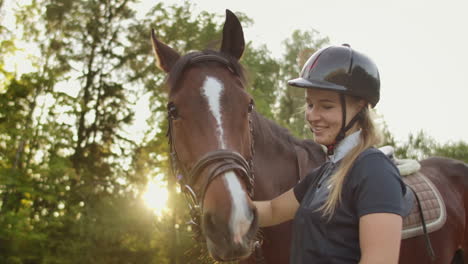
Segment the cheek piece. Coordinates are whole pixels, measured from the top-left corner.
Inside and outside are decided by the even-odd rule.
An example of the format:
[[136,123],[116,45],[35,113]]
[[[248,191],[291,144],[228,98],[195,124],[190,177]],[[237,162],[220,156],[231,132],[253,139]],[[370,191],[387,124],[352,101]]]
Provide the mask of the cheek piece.
[[345,136],[346,132],[360,119],[363,111],[363,109],[360,110],[345,127],[346,117],[346,101],[345,96],[344,94],[340,94],[340,98],[342,110],[342,125],[340,130],[332,144],[326,145],[327,149],[327,155],[333,155],[336,147],[339,143]]

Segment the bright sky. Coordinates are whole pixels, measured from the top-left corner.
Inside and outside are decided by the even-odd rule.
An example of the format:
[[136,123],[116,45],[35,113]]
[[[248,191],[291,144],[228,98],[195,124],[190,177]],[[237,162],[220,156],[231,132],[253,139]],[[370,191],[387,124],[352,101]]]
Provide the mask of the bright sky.
[[[349,43],[352,47],[367,54],[374,59],[380,69],[381,79],[381,100],[376,110],[382,114],[390,129],[398,140],[406,140],[409,133],[422,130],[440,142],[463,140],[468,142],[468,70],[467,66],[468,56],[468,0],[447,0],[443,1],[423,0],[361,0],[329,0],[325,1],[303,0],[265,1],[256,0],[196,0],[194,14],[204,10],[224,15],[226,7],[234,12],[242,12],[255,21],[250,28],[244,29],[245,39],[256,44],[266,44],[276,58],[283,54],[282,41],[289,37],[295,29],[307,30],[316,29],[323,35],[329,37],[331,44]],[[164,0],[165,4],[182,3],[182,0]],[[156,1],[143,0],[143,4],[153,5]]]

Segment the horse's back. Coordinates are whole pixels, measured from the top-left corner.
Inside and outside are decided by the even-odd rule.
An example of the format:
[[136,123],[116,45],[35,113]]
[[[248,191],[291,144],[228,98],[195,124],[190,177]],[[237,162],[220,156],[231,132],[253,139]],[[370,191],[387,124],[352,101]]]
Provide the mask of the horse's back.
[[298,162],[299,171],[300,179],[304,178],[311,170],[319,166],[325,162],[325,152],[320,145],[311,140],[297,140],[293,143],[296,150]]
[[467,164],[462,161],[450,158],[435,156],[420,161],[422,167],[438,168],[440,170],[446,172],[450,172],[453,176],[458,175],[462,175],[462,174],[468,177],[468,164]]
[[[466,240],[468,237],[468,230],[466,227],[466,212],[468,212],[468,168],[467,164],[461,161],[453,159],[441,157],[431,157],[420,162],[421,166],[420,172],[424,174],[436,187],[443,198],[447,212],[447,221],[441,229],[430,234],[431,241],[435,254],[436,258],[434,263],[451,263],[460,252],[468,250],[468,244]],[[431,263],[424,239],[421,236],[403,240],[401,250],[400,263]]]
[[[440,191],[445,192],[449,195],[451,194],[459,197],[459,198],[467,194],[468,194],[465,190],[468,190],[468,165],[461,161],[453,159],[442,157],[431,157],[420,162],[421,166],[421,172],[425,174],[436,185]],[[450,198],[447,202],[455,201],[455,198]]]

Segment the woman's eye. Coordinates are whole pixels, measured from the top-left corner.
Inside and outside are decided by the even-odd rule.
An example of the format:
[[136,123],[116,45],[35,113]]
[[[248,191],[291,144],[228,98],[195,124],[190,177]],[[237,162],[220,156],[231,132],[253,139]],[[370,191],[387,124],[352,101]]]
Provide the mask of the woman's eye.
[[334,106],[327,105],[323,106],[323,108],[327,110],[334,108],[332,107]]
[[309,108],[313,108],[313,104],[307,104],[308,109]]

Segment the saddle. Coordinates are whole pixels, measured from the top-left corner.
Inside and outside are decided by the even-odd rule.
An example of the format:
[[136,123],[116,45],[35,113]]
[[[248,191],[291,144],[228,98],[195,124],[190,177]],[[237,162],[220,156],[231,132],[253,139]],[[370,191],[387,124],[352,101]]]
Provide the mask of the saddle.
[[[379,149],[393,161],[399,170],[403,181],[415,194],[418,199],[419,197],[420,207],[417,203],[417,199],[405,198],[407,205],[410,209],[407,216],[403,217],[403,222],[402,239],[406,239],[412,237],[424,235],[424,229],[421,216],[423,215],[427,233],[433,232],[441,228],[446,223],[446,209],[445,204],[439,192],[432,182],[423,173],[419,171],[421,166],[416,160],[404,159],[398,159],[394,157],[394,149],[390,146],[386,146]],[[421,213],[419,208],[422,208],[422,215]]]

